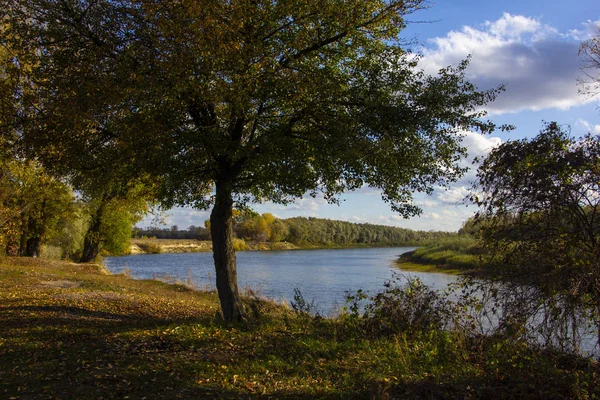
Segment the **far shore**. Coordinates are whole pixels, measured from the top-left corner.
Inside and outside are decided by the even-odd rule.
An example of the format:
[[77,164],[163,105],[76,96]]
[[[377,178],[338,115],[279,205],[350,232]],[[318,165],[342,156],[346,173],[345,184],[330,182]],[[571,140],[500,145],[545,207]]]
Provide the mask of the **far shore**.
[[[145,238],[135,238],[131,240],[130,255],[156,254],[167,253],[179,253],[208,252],[212,252],[212,242],[193,239],[167,239]],[[413,247],[417,244],[411,243],[400,245],[368,245],[362,244],[321,246],[323,245],[305,244],[299,246],[289,242],[266,242],[244,241],[240,239],[234,239],[234,246],[237,251],[270,251],[293,250],[324,249],[368,248],[385,247]]]

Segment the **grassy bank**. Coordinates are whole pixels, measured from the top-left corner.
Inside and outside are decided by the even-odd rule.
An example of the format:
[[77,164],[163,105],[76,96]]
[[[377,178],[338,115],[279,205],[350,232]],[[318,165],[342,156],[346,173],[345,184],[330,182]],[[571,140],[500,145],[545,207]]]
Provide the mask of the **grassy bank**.
[[136,281],[122,275],[108,276],[101,267],[44,260],[0,258],[0,399],[91,398],[170,398],[278,398],[282,399],[317,398],[335,399],[350,398],[591,398],[598,397],[600,369],[593,361],[555,353],[538,352],[520,343],[487,339],[466,338],[459,333],[408,330],[386,335],[374,335],[358,329],[357,320],[348,315],[332,320],[299,315],[282,306],[252,298],[245,298],[250,320],[243,324],[225,324],[214,318],[218,308],[216,294],[197,292],[181,286],[152,281]]
[[442,238],[434,242],[421,247],[411,252],[403,254],[397,262],[397,266],[403,270],[411,271],[434,272],[441,272],[455,274],[472,273],[478,269],[480,265],[479,253],[476,240],[471,236],[465,235]]

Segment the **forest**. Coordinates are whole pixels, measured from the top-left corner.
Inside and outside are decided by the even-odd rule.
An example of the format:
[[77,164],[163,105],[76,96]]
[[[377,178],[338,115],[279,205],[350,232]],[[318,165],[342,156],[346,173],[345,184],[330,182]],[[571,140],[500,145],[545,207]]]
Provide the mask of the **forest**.
[[[451,232],[417,231],[396,227],[363,223],[355,223],[311,217],[299,217],[284,219],[279,219],[268,213],[260,215],[253,212],[240,213],[236,216],[233,228],[235,237],[249,241],[289,242],[299,246],[308,244],[321,247],[336,246],[370,245],[379,246],[398,246],[415,245],[448,236],[453,236]],[[191,226],[184,230],[180,230],[176,225],[169,228],[150,227],[146,228],[134,228],[134,237],[144,237],[162,239],[187,239],[210,240],[210,230],[205,227]]]

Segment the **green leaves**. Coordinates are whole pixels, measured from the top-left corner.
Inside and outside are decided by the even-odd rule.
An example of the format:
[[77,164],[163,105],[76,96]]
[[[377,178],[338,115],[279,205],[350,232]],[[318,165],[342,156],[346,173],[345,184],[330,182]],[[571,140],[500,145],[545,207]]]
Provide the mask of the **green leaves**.
[[[22,139],[51,160],[78,171],[103,160],[123,160],[117,174],[105,171],[112,176],[142,169],[166,177],[164,196],[168,203],[185,203],[208,207],[213,182],[230,178],[240,206],[249,201],[271,200],[284,203],[307,192],[321,192],[331,200],[343,191],[354,190],[365,184],[381,189],[392,207],[407,217],[420,211],[410,203],[413,191],[429,191],[434,185],[452,182],[463,172],[456,162],[465,152],[460,146],[460,129],[493,130],[493,125],[478,120],[482,113],[474,111],[493,99],[497,91],[480,92],[463,78],[466,63],[442,70],[438,76],[428,77],[416,69],[415,58],[406,54],[397,41],[406,15],[423,7],[424,2],[370,1],[269,2],[187,2],[158,6],[148,1],[44,2],[29,0],[19,8],[9,7],[9,18],[14,24],[11,39],[25,50],[18,56],[36,59],[31,76],[43,114],[30,114],[32,124]],[[22,19],[21,11],[36,10],[28,20]],[[44,132],[52,132],[50,142]]]
[[478,171],[478,181],[474,188],[479,194],[474,199],[483,210],[479,217],[484,223],[481,230],[489,259],[502,275],[510,279],[538,288],[541,295],[556,300],[556,313],[568,312],[568,307],[583,307],[584,312],[591,312],[591,319],[597,327],[600,323],[600,289],[598,272],[600,233],[600,178],[598,165],[600,161],[600,141],[598,137],[587,136],[577,139],[572,137],[555,122],[546,125],[540,134],[531,140],[512,141],[503,144],[491,152]]

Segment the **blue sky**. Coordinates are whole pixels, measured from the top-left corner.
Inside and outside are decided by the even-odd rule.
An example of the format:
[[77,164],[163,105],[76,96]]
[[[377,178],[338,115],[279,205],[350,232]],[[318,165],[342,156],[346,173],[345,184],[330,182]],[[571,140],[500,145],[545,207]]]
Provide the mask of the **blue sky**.
[[[408,16],[411,22],[401,37],[415,41],[410,48],[423,56],[419,66],[431,74],[442,67],[457,63],[470,54],[472,58],[467,74],[470,80],[483,90],[505,83],[506,89],[496,101],[487,107],[489,119],[498,124],[513,124],[517,129],[508,133],[497,132],[487,136],[466,132],[463,143],[469,151],[471,157],[484,155],[494,146],[506,140],[536,136],[545,121],[556,121],[570,128],[573,134],[579,136],[589,132],[600,134],[600,96],[590,99],[578,94],[577,76],[581,76],[581,61],[577,54],[580,42],[600,32],[600,4],[594,0],[579,0],[575,2],[531,0],[487,1],[454,0],[429,3],[431,7]],[[269,203],[252,206],[259,213],[269,212],[281,218],[308,216],[396,226],[414,229],[456,231],[466,219],[475,212],[475,208],[460,204],[475,173],[471,170],[465,177],[448,189],[437,189],[432,196],[416,195],[415,200],[423,209],[423,215],[406,220],[393,213],[387,204],[382,202],[377,191],[367,188],[343,195],[341,206],[327,204],[323,199],[306,197],[287,207]],[[181,229],[191,225],[202,225],[209,215],[207,211],[180,208],[167,211],[165,221],[167,225],[178,225]],[[150,224],[151,216],[138,225],[145,226]],[[465,165],[470,165],[470,160],[465,160]]]

